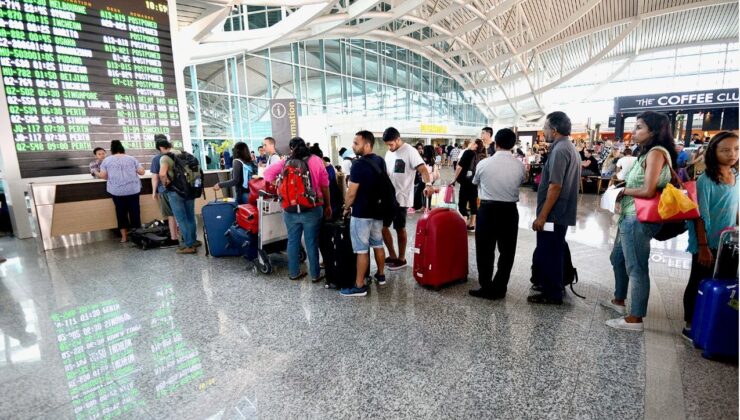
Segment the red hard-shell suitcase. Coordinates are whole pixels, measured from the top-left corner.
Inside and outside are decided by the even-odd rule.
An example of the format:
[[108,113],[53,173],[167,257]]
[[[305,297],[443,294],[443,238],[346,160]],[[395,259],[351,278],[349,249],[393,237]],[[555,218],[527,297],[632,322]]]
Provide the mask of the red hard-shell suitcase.
[[249,194],[248,203],[256,205],[259,195],[260,190],[276,196],[277,192],[274,184],[266,182],[264,178],[250,179],[248,183],[249,189]]
[[417,224],[414,253],[413,270],[414,277],[419,284],[437,289],[449,283],[467,280],[468,270],[468,237],[465,220],[461,217],[457,211],[447,208],[435,208],[421,217]]
[[243,205],[239,205],[236,216],[236,221],[239,226],[251,233],[256,234],[258,233],[259,224],[258,215],[258,210],[256,205],[252,204],[245,204]]

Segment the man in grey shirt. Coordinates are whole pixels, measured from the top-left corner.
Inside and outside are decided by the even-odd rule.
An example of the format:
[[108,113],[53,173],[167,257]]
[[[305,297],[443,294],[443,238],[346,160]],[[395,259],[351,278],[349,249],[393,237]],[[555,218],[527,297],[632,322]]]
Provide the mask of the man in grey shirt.
[[[533,261],[533,272],[539,273],[535,283],[541,292],[530,296],[526,299],[531,303],[550,304],[561,304],[563,296],[563,257],[565,250],[565,237],[568,226],[575,226],[581,164],[581,159],[569,137],[571,130],[571,121],[564,112],[554,112],[547,115],[543,130],[546,141],[550,143],[548,159],[543,168],[542,179],[538,189],[537,202],[537,217],[532,227],[537,233],[537,243]],[[552,223],[552,229],[546,229],[546,223]]]
[[[496,132],[495,141],[496,154],[481,161],[477,166],[473,179],[473,184],[478,185],[481,202],[477,218],[475,235],[476,245],[476,259],[479,276],[480,289],[468,291],[471,296],[493,300],[505,298],[509,279],[515,258],[517,241],[519,216],[516,203],[519,199],[519,189],[525,177],[525,169],[522,163],[512,155],[511,150],[516,144],[516,135],[511,129],[503,129]],[[500,253],[496,275],[492,276],[497,245]]]

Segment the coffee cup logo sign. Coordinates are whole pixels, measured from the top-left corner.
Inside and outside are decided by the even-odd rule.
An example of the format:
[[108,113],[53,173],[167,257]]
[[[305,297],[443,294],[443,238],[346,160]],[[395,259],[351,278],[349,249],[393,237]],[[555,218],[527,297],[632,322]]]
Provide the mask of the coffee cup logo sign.
[[680,110],[699,109],[697,110],[727,107],[732,105],[737,106],[740,95],[737,89],[725,89],[706,91],[670,93],[666,94],[621,97],[615,98],[615,112],[622,112],[655,109],[653,110],[666,110],[673,109]]

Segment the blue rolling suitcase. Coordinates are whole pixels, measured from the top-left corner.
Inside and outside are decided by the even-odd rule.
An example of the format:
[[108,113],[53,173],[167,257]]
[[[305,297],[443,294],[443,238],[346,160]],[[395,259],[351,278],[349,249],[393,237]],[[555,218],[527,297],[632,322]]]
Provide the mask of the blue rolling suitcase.
[[235,201],[216,201],[206,204],[202,209],[202,215],[204,227],[204,237],[206,244],[206,254],[216,257],[235,256],[241,255],[240,251],[230,246],[226,233],[235,222],[237,205]]
[[258,236],[242,228],[236,224],[233,224],[226,233],[226,237],[230,245],[230,249],[233,249],[237,251],[237,255],[241,255],[246,259],[250,261],[256,260],[258,255],[258,250],[257,246]]
[[[703,280],[699,289],[694,313],[692,321],[692,337],[694,346],[703,350],[702,356],[706,358],[721,357],[738,357],[738,291],[737,268],[737,228],[723,233],[720,239],[720,244],[714,274],[714,278]],[[728,269],[728,265],[734,265],[734,268]]]

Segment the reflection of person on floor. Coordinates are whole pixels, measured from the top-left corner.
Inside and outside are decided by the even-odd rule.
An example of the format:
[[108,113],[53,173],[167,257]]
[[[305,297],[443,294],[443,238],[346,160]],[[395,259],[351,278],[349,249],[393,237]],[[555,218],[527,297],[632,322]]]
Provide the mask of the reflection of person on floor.
[[4,334],[9,336],[18,340],[23,347],[28,347],[36,343],[37,338],[35,334],[26,331],[27,326],[24,313],[20,304],[11,294],[5,285],[0,280],[0,329]]

